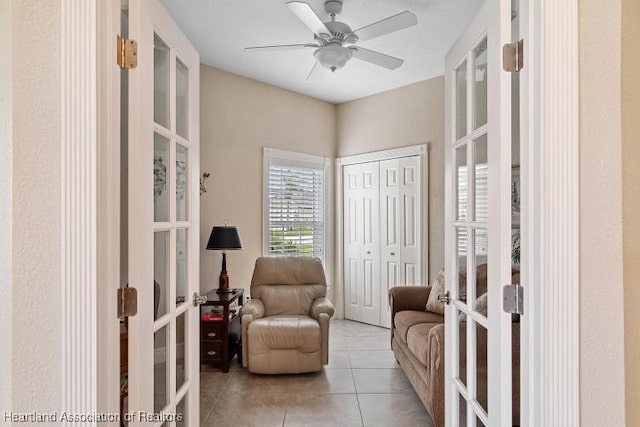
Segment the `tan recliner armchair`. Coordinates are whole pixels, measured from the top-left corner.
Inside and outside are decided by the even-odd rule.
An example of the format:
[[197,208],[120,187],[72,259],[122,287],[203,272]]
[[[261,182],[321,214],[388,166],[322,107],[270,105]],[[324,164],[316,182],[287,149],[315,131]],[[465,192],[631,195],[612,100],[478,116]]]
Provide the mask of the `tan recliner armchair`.
[[334,314],[334,307],[326,297],[327,286],[323,268],[319,259],[307,257],[263,257],[256,260],[250,291],[252,299],[242,307],[242,322],[243,364],[251,373],[268,374],[302,373],[319,371],[328,361],[329,320]]

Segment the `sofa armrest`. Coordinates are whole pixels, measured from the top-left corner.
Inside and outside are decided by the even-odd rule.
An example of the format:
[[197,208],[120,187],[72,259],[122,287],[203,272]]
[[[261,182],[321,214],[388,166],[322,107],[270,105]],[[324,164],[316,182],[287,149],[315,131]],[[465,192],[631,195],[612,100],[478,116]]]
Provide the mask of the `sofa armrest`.
[[395,326],[394,322],[396,313],[406,310],[424,311],[428,297],[431,291],[431,286],[396,286],[388,290],[388,298],[391,311],[391,320],[390,337],[393,342],[393,338]]
[[319,315],[322,313],[327,313],[329,318],[333,317],[334,313],[334,307],[328,298],[324,297],[319,297],[321,298],[316,298],[313,302],[310,310],[310,314],[314,319],[319,320]]
[[445,426],[444,417],[445,407],[444,409],[445,395],[444,370],[445,364],[445,323],[434,326],[430,330],[428,336],[427,358],[426,373],[428,392],[432,417],[436,426]]
[[389,301],[393,319],[395,313],[406,310],[411,310],[424,311],[428,297],[431,291],[432,286],[397,286],[389,289]]
[[253,316],[252,319],[258,319],[264,317],[265,309],[263,302],[259,299],[253,299],[250,300],[242,306],[241,312],[243,316],[249,314]]

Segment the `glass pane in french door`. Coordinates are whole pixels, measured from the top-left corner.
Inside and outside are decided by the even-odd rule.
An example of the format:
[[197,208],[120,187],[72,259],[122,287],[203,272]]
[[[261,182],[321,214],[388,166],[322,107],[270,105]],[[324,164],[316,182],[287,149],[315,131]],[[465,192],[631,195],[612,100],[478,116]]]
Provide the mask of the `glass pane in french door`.
[[176,385],[175,389],[177,393],[186,381],[186,361],[185,357],[187,330],[188,325],[186,321],[186,316],[184,313],[178,317],[176,323]]
[[176,296],[175,303],[177,306],[186,303],[186,299],[188,284],[188,243],[187,230],[183,228],[176,229],[176,264],[175,268],[176,274]]
[[154,38],[154,121],[165,128],[169,128],[170,108],[170,49],[160,36],[155,33]]
[[170,339],[169,334],[169,328],[163,325],[154,335],[154,402],[154,412],[157,413],[161,412],[169,402],[168,389],[167,385],[168,375],[169,346],[168,345]]
[[153,161],[154,169],[154,222],[165,222],[169,220],[169,194],[167,186],[168,183],[167,178],[169,162],[170,139],[156,132],[154,135],[154,157]]
[[170,283],[169,271],[170,247],[170,233],[167,231],[157,231],[154,235],[154,280],[153,284],[154,288],[153,296],[154,300],[153,304],[154,310],[154,321],[168,313],[168,299]]
[[488,197],[488,178],[489,174],[488,161],[488,145],[487,134],[483,134],[474,140],[473,148],[474,150],[474,173],[473,184],[475,212],[475,220],[479,222],[486,222],[488,219],[489,202]]
[[475,323],[476,359],[475,367],[476,373],[476,387],[475,396],[477,401],[485,412],[486,414],[488,410],[488,345],[487,329],[478,323]]
[[188,212],[189,191],[188,180],[189,174],[188,149],[179,143],[176,146],[176,221],[187,221]]
[[485,37],[474,49],[472,54],[473,62],[473,89],[474,93],[473,114],[474,129],[481,127],[487,123],[487,91],[488,87],[487,82],[488,69],[487,58],[487,41]]
[[186,420],[187,410],[186,412],[188,395],[185,395],[176,406],[176,427],[182,427],[187,425],[187,418]]
[[456,124],[456,139],[459,139],[463,137],[467,134],[467,62],[466,60],[455,70],[456,86],[456,94],[455,98],[456,106],[456,118],[455,116]]
[[176,133],[180,136],[186,139],[189,137],[188,132],[188,91],[189,87],[188,74],[188,69],[184,63],[180,59],[176,59]]
[[455,150],[456,172],[455,180],[456,184],[455,187],[457,191],[456,208],[457,219],[464,222],[468,217],[468,193],[467,154],[467,145],[462,145]]

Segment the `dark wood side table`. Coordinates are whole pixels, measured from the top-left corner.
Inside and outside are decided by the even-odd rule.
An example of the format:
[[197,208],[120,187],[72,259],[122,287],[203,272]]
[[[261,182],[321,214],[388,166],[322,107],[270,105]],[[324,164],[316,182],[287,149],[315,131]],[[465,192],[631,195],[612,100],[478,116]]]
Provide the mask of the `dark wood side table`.
[[[201,322],[200,332],[201,354],[200,363],[222,369],[223,372],[229,372],[229,365],[234,356],[237,355],[240,364],[242,364],[241,319],[241,315],[240,310],[243,303],[243,289],[233,289],[233,292],[223,294],[219,294],[214,290],[207,293],[208,301],[200,306]],[[223,307],[223,315],[221,321],[206,321],[202,320],[202,307],[215,306]],[[238,304],[238,308],[235,313],[231,312],[230,307],[236,300]]]

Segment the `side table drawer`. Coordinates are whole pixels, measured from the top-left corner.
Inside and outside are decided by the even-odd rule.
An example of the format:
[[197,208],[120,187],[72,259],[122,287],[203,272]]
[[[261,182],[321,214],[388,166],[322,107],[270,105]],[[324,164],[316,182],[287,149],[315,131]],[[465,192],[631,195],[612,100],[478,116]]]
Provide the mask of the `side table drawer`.
[[213,322],[203,322],[201,329],[201,339],[204,341],[222,341],[224,334],[224,329],[226,325],[222,324],[223,323],[218,324]]
[[202,361],[215,361],[222,360],[222,342],[207,342],[203,341],[201,344],[201,357]]

